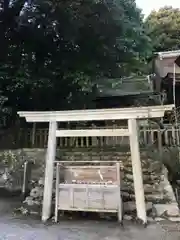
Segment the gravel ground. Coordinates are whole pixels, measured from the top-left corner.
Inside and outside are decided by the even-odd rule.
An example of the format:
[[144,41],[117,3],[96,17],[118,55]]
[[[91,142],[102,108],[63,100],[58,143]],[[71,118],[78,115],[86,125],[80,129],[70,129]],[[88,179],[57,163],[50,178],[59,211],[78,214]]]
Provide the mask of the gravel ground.
[[46,226],[40,223],[33,221],[34,222],[26,221],[20,221],[16,219],[1,218],[0,223],[0,239],[25,240],[63,240],[126,240],[144,240],[145,238],[148,240],[156,239],[159,240],[180,240],[180,231],[179,233],[176,228],[174,231],[168,223],[166,227],[157,224],[148,226],[146,229],[133,225],[126,223],[124,229],[118,226],[114,223],[109,223],[88,222],[62,222],[57,225]]
[[15,240],[70,240],[145,240],[143,239],[150,240],[154,239],[157,240],[180,240],[180,223],[179,225],[167,223],[169,222],[158,224],[151,224],[146,228],[133,224],[128,223],[130,222],[125,222],[124,227],[119,226],[116,222],[88,221],[71,221],[73,220],[66,221],[62,221],[58,224],[48,224],[44,225],[38,220],[29,219],[28,217],[22,219],[12,216],[12,209],[16,206],[18,202],[10,200],[2,199],[0,202],[0,240],[6,240],[4,239]]

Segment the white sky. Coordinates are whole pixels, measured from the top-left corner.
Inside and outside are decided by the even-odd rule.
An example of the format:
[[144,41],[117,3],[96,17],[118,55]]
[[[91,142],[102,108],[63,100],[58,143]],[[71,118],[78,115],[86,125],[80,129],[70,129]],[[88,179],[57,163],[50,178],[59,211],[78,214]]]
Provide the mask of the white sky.
[[147,16],[153,9],[157,10],[162,7],[166,5],[167,6],[171,6],[176,8],[180,8],[180,0],[136,0],[137,4],[139,8],[143,9],[143,13]]

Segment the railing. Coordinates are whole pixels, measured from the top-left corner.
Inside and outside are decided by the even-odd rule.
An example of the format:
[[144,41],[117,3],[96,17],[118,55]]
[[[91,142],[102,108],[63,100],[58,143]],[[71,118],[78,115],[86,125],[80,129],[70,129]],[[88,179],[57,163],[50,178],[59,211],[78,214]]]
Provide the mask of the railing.
[[[153,129],[143,128],[139,130],[139,140],[141,146],[153,145],[165,145],[169,146],[176,145],[180,146],[180,138],[179,140],[180,132],[180,128],[177,129],[167,124],[164,129]],[[65,138],[57,138],[57,147],[61,148],[72,147],[88,147],[109,146],[125,146],[129,145],[129,137],[83,137],[71,138],[67,137]],[[43,148],[47,147],[48,133],[48,129],[36,129],[35,133],[32,129],[25,129],[20,131],[20,135],[19,139],[20,139],[22,147],[26,148],[30,147],[39,148]]]

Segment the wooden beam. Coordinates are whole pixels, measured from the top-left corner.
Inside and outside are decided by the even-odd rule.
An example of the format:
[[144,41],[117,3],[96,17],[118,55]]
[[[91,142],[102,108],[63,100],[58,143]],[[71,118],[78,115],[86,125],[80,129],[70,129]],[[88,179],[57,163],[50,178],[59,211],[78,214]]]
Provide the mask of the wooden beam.
[[128,108],[124,108],[106,109],[84,110],[65,111],[61,111],[33,112],[18,112],[19,116],[21,117],[25,117],[27,122],[49,122],[53,121],[60,122],[83,121],[90,121],[109,120],[130,119],[135,119],[154,118],[163,117],[166,110],[168,111],[173,109],[174,105],[168,105],[162,106],[163,105],[159,106],[144,107]]
[[[55,161],[55,163],[59,163],[60,165],[65,164],[69,164],[71,165],[73,163],[77,164],[78,163],[88,163],[90,164],[86,166],[92,166],[92,164],[96,164],[107,163],[116,163],[120,162],[121,164],[121,160],[117,161],[113,160],[98,160],[100,161],[96,160],[98,161],[93,160],[89,160],[89,161],[87,160],[82,161],[84,160],[74,161],[75,160],[70,161],[66,160],[68,161],[63,161],[59,160],[61,161]],[[112,166],[114,165],[110,165],[110,167]]]
[[81,130],[57,130],[56,133],[56,137],[99,137],[105,137],[120,136],[129,136],[129,132],[128,129],[89,129],[83,129]]

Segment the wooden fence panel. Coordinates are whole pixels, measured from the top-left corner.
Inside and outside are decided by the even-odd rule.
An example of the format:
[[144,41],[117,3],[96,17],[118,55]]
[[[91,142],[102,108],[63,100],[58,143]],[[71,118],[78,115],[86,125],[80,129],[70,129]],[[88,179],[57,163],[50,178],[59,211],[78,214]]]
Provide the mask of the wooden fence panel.
[[[96,147],[101,146],[99,147],[106,146],[125,146],[129,145],[129,138],[127,137],[121,137],[117,136],[119,137],[77,137],[69,138],[71,137],[61,138],[57,138],[57,148],[79,147]],[[157,145],[158,146],[161,141],[163,145],[169,145],[167,146],[178,145],[179,147],[180,138],[179,140],[180,132],[180,128],[176,129],[172,126],[167,125],[169,126],[168,127],[164,129],[150,129],[144,128],[139,130],[139,137],[140,145],[143,146],[153,145]],[[28,129],[20,131],[21,137],[22,140],[23,138],[23,147],[47,148],[48,133],[48,129],[36,129],[35,134],[32,131],[32,129]],[[32,141],[32,134],[34,134],[34,140],[32,144]]]

